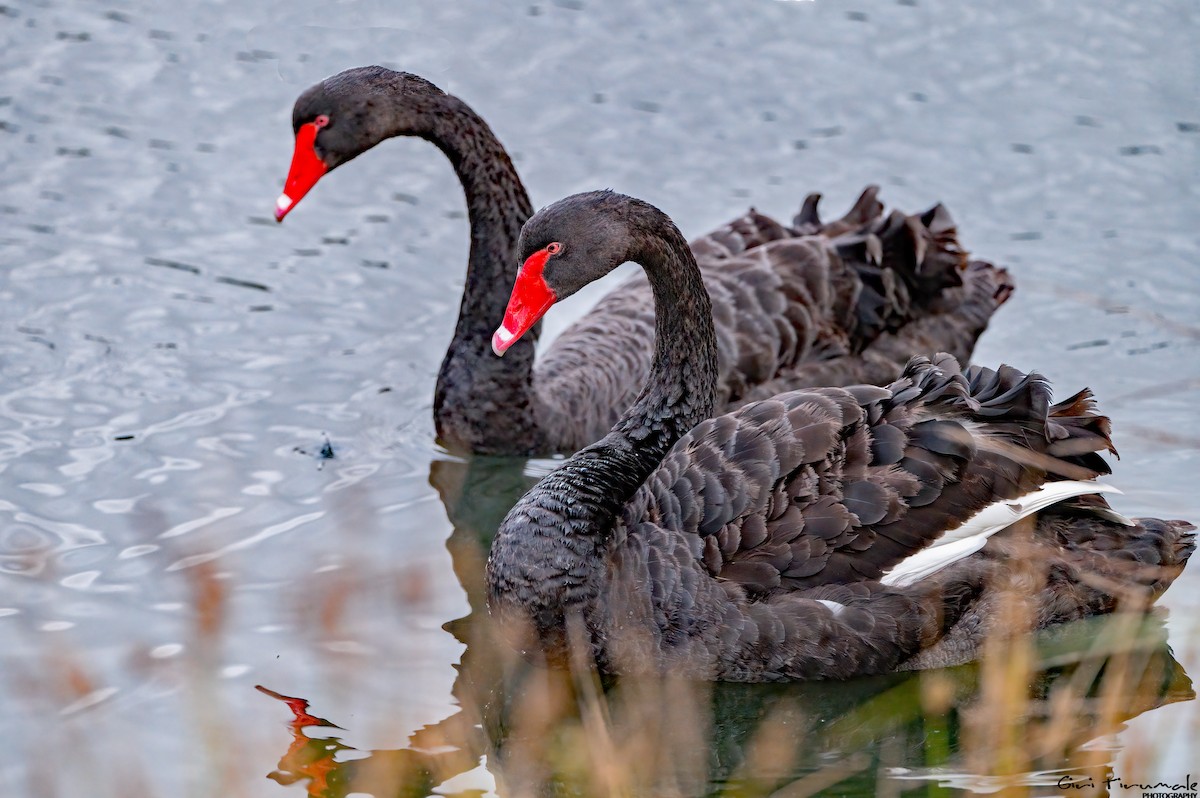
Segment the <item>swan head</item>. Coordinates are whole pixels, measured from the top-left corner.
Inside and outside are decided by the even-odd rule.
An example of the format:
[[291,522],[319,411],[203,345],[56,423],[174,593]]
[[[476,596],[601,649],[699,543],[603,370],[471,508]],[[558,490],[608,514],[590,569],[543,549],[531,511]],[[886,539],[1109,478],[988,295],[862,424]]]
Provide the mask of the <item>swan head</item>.
[[638,240],[637,213],[642,206],[658,213],[652,206],[611,191],[596,191],[573,195],[537,211],[524,225],[518,243],[518,260],[521,264],[503,322],[493,336],[492,345],[496,354],[501,355],[539,321],[554,303],[572,295],[589,283],[601,278],[626,261],[636,259],[634,247]]
[[279,222],[325,174],[368,150],[385,139],[397,135],[428,136],[436,115],[434,111],[448,100],[448,95],[421,77],[376,66],[350,69],[326,79],[304,91],[297,100],[293,109],[295,148],[285,187],[276,204],[275,217]]

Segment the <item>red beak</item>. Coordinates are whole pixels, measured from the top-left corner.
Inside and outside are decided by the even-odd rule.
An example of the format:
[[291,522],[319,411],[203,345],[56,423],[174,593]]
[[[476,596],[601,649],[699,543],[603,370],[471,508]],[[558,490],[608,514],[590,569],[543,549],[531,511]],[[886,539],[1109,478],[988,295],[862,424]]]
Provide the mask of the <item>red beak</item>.
[[531,254],[518,273],[502,324],[493,335],[492,348],[496,355],[500,356],[536,324],[554,303],[558,299],[543,277],[543,270],[550,253],[544,249]]
[[316,183],[329,169],[315,152],[314,145],[319,126],[313,122],[302,124],[296,135],[294,154],[284,190],[276,202],[275,218],[279,223],[295,205]]

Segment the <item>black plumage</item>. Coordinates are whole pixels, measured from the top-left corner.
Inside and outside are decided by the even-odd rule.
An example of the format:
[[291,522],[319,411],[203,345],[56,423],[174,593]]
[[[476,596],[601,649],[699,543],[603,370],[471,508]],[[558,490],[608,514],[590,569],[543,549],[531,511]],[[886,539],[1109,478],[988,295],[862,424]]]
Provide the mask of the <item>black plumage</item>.
[[[616,288],[534,362],[535,330],[497,362],[489,346],[491,330],[502,315],[516,276],[515,246],[522,226],[533,206],[506,152],[484,120],[463,102],[417,76],[374,66],[343,71],[306,90],[296,101],[292,121],[297,130],[321,116],[328,122],[316,132],[314,153],[331,170],[393,136],[410,135],[428,139],[447,155],[463,187],[471,229],[471,247],[458,322],[437,379],[433,407],[438,436],[450,450],[488,454],[539,454],[574,451],[602,437],[636,397],[651,367],[654,308],[647,280],[640,275]],[[872,186],[844,218],[825,224],[817,212],[817,195],[811,195],[790,227],[754,211],[691,243],[712,301],[717,341],[717,407],[727,409],[749,400],[808,385],[884,384],[896,378],[910,354],[948,351],[965,361],[993,312],[1008,297],[1012,285],[1005,271],[979,261],[967,266],[948,213],[940,205],[921,215],[885,214]]]
[[[995,611],[995,579],[1011,564],[1015,537],[1002,532],[981,551],[903,587],[879,581],[889,569],[996,501],[1017,500],[1049,482],[1109,473],[1098,452],[1111,449],[1107,419],[1098,415],[1086,390],[1054,405],[1044,379],[1009,367],[962,369],[952,356],[914,357],[890,386],[802,389],[744,405],[731,413],[709,418],[717,397],[716,337],[698,268],[673,223],[654,207],[607,191],[570,197],[537,213],[520,238],[523,257],[546,241],[563,241],[562,253],[546,261],[544,277],[560,297],[629,259],[642,263],[656,299],[655,360],[645,389],[608,434],[567,461],[519,501],[497,531],[488,566],[489,605],[524,644],[563,657],[574,618],[601,666],[618,671],[661,667],[703,678],[750,680],[832,678],[951,663],[972,656]],[[1028,521],[1046,569],[1044,587],[1036,597],[1038,625],[1111,610],[1120,601],[1150,601],[1169,585],[1192,551],[1190,524],[1147,519],[1129,527],[1099,496],[1083,496],[1050,507]]]

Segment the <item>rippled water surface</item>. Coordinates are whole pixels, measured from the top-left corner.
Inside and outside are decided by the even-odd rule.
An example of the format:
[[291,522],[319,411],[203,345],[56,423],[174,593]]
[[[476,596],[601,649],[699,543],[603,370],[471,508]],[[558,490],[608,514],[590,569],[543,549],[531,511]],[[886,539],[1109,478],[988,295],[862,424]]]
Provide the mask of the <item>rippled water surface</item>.
[[[1019,287],[977,349],[978,361],[1041,369],[1064,393],[1088,384],[1114,422],[1122,512],[1199,519],[1200,375],[1198,308],[1196,4],[1180,2],[998,3],[729,0],[701,4],[584,0],[486,2],[5,2],[0,7],[0,715],[0,781],[5,795],[296,795],[264,779],[288,747],[287,708],[252,689],[255,684],[312,701],[312,711],[344,726],[345,758],[409,747],[412,732],[455,715],[455,670],[465,646],[441,625],[478,609],[479,552],[505,509],[529,481],[520,463],[461,464],[437,450],[430,415],[433,380],[456,314],[468,243],[463,197],[445,158],[423,141],[394,140],[330,175],[280,227],[270,216],[291,155],[291,101],[306,86],[339,69],[371,62],[420,73],[476,106],[512,152],[537,206],[571,192],[606,186],[650,199],[695,236],[752,206],[785,217],[814,189],[835,214],[867,183],[880,182],[886,202],[911,210],[945,201],[973,253],[1009,265]],[[1092,745],[1120,770],[1134,752],[1163,777],[1183,776],[1200,739],[1200,716],[1184,685],[1170,705],[1144,712]],[[1200,674],[1200,570],[1193,566],[1164,597],[1169,641],[1181,670]],[[789,692],[810,717],[838,716],[893,683]],[[714,701],[734,718],[757,717],[777,693],[719,690]],[[881,757],[895,791],[932,784],[920,761]],[[859,764],[854,790],[873,793],[876,768]],[[555,311],[553,330],[586,308],[583,299]],[[730,732],[708,753],[721,762],[741,737]],[[986,788],[954,770],[941,783]]]

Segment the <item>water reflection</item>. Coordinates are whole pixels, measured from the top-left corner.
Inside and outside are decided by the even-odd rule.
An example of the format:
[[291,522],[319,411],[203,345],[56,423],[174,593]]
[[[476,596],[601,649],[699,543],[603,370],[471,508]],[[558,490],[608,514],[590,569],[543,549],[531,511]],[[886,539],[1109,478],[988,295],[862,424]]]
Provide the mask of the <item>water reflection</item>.
[[1001,660],[915,674],[896,674],[850,681],[779,685],[701,684],[666,678],[599,679],[593,673],[546,670],[517,656],[496,639],[486,611],[483,568],[491,536],[512,502],[534,481],[520,460],[478,458],[468,462],[435,461],[430,476],[455,527],[447,545],[472,612],[445,626],[465,647],[452,691],[460,711],[413,734],[406,749],[360,751],[340,741],[335,722],[309,714],[307,701],[258,688],[290,706],[292,739],[270,778],[281,784],[305,783],[309,796],[331,798],[357,793],[381,796],[474,795],[770,795],[942,793],[948,788],[993,791],[1009,786],[1054,788],[1065,777],[1100,786],[1113,771],[1119,749],[1113,741],[1097,742],[1135,716],[1195,696],[1190,679],[1173,656],[1158,614],[1108,616],[1053,629],[1035,638],[1027,664],[1016,648]]

